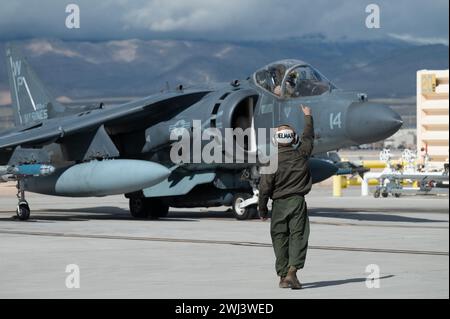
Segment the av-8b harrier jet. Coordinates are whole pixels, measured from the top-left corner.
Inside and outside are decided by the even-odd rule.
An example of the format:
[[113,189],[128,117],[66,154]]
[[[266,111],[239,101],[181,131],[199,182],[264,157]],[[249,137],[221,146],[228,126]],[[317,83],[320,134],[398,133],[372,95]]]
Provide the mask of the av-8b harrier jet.
[[[273,63],[257,71],[246,80],[187,88],[182,86],[121,105],[105,107],[101,104],[75,107],[64,106],[52,98],[26,60],[14,46],[8,46],[6,53],[9,78],[14,111],[15,128],[0,133],[0,180],[17,182],[18,194],[17,217],[23,221],[30,217],[30,207],[25,198],[25,191],[57,196],[76,197],[95,197],[123,194],[129,199],[131,215],[138,218],[155,218],[166,216],[170,207],[208,207],[225,205],[232,206],[237,219],[251,218],[257,212],[254,200],[261,162],[258,158],[254,161],[237,159],[226,145],[228,141],[248,159],[254,154],[267,154],[273,143],[270,129],[283,124],[291,125],[297,132],[302,132],[304,118],[298,106],[303,103],[311,107],[315,122],[316,137],[314,151],[316,155],[348,146],[370,143],[384,139],[395,133],[402,125],[401,117],[387,106],[369,102],[365,94],[340,90],[311,65],[299,60],[285,60]],[[226,141],[218,144],[219,157],[228,154],[228,161],[210,161],[200,156],[208,141],[197,137],[195,132],[199,127],[201,131],[211,129]],[[335,174],[337,169],[332,163],[319,157],[312,157],[309,162],[314,184]],[[189,133],[187,139],[192,145],[174,147],[184,135],[176,135],[181,131]],[[227,129],[250,132],[243,140],[227,133]],[[174,155],[184,159],[174,161]],[[221,140],[215,136],[211,140]]]

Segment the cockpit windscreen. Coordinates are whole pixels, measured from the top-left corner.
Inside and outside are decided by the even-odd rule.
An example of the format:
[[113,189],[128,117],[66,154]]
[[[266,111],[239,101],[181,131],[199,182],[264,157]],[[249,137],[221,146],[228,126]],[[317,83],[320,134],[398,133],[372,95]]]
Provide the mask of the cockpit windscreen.
[[321,95],[334,88],[333,84],[312,67],[300,61],[294,60],[288,60],[274,63],[256,72],[254,76],[254,80],[257,85],[277,96],[284,98],[294,98]]

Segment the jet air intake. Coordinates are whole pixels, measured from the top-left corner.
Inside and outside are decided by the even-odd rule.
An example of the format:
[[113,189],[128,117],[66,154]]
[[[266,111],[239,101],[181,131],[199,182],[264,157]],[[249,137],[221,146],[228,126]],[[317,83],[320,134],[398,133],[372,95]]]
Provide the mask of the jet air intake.
[[[256,90],[250,89],[236,89],[231,91],[222,91],[208,97],[194,105],[188,110],[167,121],[159,123],[149,128],[145,131],[145,144],[141,151],[146,152],[173,145],[175,141],[170,139],[171,133],[174,137],[188,134],[191,140],[191,146],[190,157],[194,155],[193,145],[201,144],[201,150],[214,138],[206,139],[200,138],[204,132],[211,128],[211,134],[219,133],[221,137],[222,150],[232,159],[237,152],[245,154],[252,152],[256,152],[256,139],[254,127],[254,112],[259,96]],[[191,162],[198,163],[191,158]]]
[[[248,89],[234,91],[228,94],[223,100],[218,102],[213,109],[211,120],[210,127],[219,129],[224,137],[225,151],[228,155],[236,154],[236,151],[246,153],[253,153],[257,150],[255,129],[254,124],[254,113],[259,96],[256,90]],[[232,129],[227,134],[226,129]],[[234,149],[229,149],[232,145]],[[232,130],[233,135],[229,134]],[[230,141],[231,137],[234,141]]]

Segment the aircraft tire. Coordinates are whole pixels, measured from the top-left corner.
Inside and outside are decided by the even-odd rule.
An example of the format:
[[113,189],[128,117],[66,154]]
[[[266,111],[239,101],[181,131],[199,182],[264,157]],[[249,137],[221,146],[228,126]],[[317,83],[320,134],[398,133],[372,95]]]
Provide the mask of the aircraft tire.
[[19,220],[25,221],[23,220],[28,220],[30,216],[30,209],[28,204],[26,203],[19,203],[19,204],[16,210],[16,214]]
[[131,216],[135,218],[147,218],[149,214],[149,211],[148,202],[145,198],[141,197],[131,197],[129,200],[129,207]]
[[238,206],[240,203],[252,197],[252,195],[245,193],[238,193],[234,195],[232,203],[232,209],[234,217],[238,220],[243,220],[252,219],[257,213],[257,209],[254,205],[241,209]]
[[376,189],[378,190],[375,190],[374,195],[373,193],[374,198],[379,198],[380,196],[380,190]]
[[169,206],[165,204],[160,200],[155,198],[150,198],[145,200],[148,208],[149,217],[152,219],[155,219],[167,217],[167,216],[169,212]]

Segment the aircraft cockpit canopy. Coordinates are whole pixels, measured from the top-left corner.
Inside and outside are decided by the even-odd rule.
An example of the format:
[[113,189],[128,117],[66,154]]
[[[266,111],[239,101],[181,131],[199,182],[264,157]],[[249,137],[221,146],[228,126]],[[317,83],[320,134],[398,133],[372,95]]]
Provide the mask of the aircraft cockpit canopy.
[[332,83],[311,66],[304,62],[299,60],[284,60],[270,64],[256,72],[253,77],[255,84],[269,92],[281,98],[293,98],[322,95],[330,90],[336,88]]

